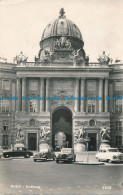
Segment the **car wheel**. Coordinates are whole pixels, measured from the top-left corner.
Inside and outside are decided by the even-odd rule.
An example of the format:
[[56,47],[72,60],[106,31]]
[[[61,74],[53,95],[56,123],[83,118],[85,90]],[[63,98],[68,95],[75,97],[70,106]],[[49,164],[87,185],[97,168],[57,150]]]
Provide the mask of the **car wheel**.
[[57,158],[53,157],[53,161],[55,161],[55,159]]
[[56,160],[56,163],[59,163],[59,160]]
[[26,158],[30,158],[30,155],[29,154],[25,154],[24,157]]
[[7,154],[6,153],[5,158],[9,158],[9,155]]
[[46,162],[48,158],[46,157],[45,156],[44,162]]
[[36,162],[36,159],[34,159],[34,162]]

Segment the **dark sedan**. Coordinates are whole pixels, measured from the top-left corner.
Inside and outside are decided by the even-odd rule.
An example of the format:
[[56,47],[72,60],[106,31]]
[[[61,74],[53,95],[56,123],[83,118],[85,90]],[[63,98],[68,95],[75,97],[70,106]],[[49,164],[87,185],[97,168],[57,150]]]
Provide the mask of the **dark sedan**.
[[22,147],[17,147],[17,148],[12,150],[12,151],[3,152],[3,156],[6,158],[13,157],[21,157],[22,156],[26,158],[30,158],[30,156],[33,156],[33,152],[27,150],[26,148]]

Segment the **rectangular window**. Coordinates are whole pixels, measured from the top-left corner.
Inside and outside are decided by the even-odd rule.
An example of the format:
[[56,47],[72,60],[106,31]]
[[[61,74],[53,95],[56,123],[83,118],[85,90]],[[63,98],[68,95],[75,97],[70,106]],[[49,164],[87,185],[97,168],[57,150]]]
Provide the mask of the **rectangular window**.
[[116,81],[115,86],[115,90],[118,91],[122,90],[122,82],[120,81]]
[[122,145],[122,136],[116,136],[116,147],[121,147]]
[[8,146],[8,135],[3,135],[3,141],[2,139],[3,143],[3,146]]
[[88,113],[95,113],[95,101],[93,100],[88,100],[87,103]]
[[10,80],[6,80],[8,79],[4,80],[6,79],[2,80],[2,90],[10,90]]
[[87,81],[87,95],[90,96],[90,95],[95,96],[96,94],[96,81],[92,80],[91,81]]
[[3,123],[3,131],[8,131],[9,123],[9,121],[4,120]]
[[122,131],[122,122],[120,121],[116,121],[115,124],[116,131]]
[[120,100],[116,100],[116,101],[115,104],[116,102],[115,106],[115,110],[116,114],[122,114],[122,100],[118,99]]
[[0,101],[1,111],[3,113],[9,113],[9,100],[2,100]]
[[32,80],[30,81],[29,82],[29,90],[37,90],[38,88],[38,81],[36,80]]
[[30,112],[38,112],[38,101],[36,100],[31,100],[29,105],[30,107]]

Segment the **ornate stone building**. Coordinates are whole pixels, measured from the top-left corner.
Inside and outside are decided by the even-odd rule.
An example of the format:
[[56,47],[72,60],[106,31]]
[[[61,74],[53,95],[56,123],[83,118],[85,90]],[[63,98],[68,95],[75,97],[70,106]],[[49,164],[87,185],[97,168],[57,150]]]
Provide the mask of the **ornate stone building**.
[[[61,9],[59,17],[55,20],[47,25],[42,35],[38,57],[35,57],[35,62],[27,62],[27,58],[21,51],[20,55],[15,57],[16,64],[0,63],[0,70],[1,74],[0,83],[1,88],[0,93],[0,107],[1,111],[0,118],[0,146],[6,150],[17,143],[22,143],[27,148],[31,150],[38,150],[40,144],[46,142],[54,148],[59,145],[66,147],[74,147],[77,142],[77,137],[79,134],[80,128],[83,126],[90,139],[89,146],[89,150],[98,150],[100,143],[100,130],[105,125],[110,132],[111,137],[110,142],[112,146],[121,147],[123,142],[123,136],[122,132],[123,128],[123,101],[121,97],[123,97],[123,64],[110,64],[111,59],[103,52],[102,56],[99,57],[98,62],[94,63],[89,62],[89,58],[84,51],[84,42],[79,28],[71,21],[65,17],[64,9]],[[107,100],[106,96],[113,97],[119,97],[119,99],[113,100]]]

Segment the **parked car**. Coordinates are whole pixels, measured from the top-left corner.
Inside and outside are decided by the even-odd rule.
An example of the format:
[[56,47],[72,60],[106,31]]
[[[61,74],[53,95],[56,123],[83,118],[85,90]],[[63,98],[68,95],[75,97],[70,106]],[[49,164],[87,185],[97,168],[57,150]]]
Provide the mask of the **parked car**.
[[41,149],[40,147],[40,152],[36,154],[33,158],[34,162],[39,161],[56,160],[55,159],[55,153],[53,149],[54,148],[48,147],[46,147],[48,146],[44,144],[42,147]]
[[18,157],[22,156],[26,158],[30,158],[30,156],[33,156],[33,152],[30,151],[23,147],[19,147],[15,148],[11,151],[3,152],[3,156],[6,158],[13,157]]
[[71,162],[69,163],[75,162],[76,158],[76,154],[75,156],[74,151],[72,148],[63,148],[62,147],[61,152],[59,152],[56,156],[56,163],[59,163],[59,161],[67,162]]
[[96,153],[96,158],[100,161],[106,161],[111,163],[112,162],[122,162],[123,160],[123,154],[120,152],[119,151],[117,148],[104,148],[106,149],[99,150],[97,154]]

